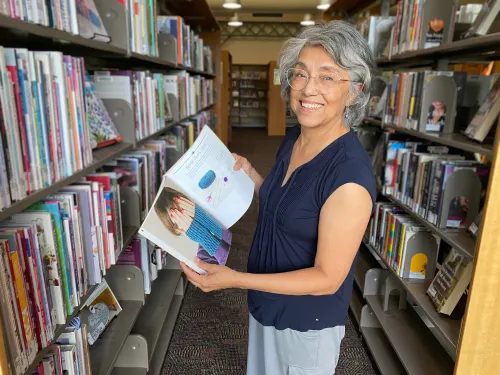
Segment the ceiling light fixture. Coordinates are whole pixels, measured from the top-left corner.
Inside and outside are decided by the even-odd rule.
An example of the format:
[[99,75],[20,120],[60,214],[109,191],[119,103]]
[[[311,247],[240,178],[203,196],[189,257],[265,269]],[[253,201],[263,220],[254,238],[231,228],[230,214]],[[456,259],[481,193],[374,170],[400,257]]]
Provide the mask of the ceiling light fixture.
[[323,10],[327,10],[330,6],[330,0],[320,0],[320,2],[317,6],[317,9]]
[[224,0],[223,5],[221,5],[225,8],[230,9],[237,9],[241,8],[240,0]]
[[314,19],[313,21],[311,15],[312,14],[305,14],[303,20],[299,23],[303,26],[313,26],[315,23]]
[[237,27],[242,26],[243,24],[243,22],[239,20],[239,18],[237,14],[235,13],[233,17],[231,17],[228,23],[228,26]]

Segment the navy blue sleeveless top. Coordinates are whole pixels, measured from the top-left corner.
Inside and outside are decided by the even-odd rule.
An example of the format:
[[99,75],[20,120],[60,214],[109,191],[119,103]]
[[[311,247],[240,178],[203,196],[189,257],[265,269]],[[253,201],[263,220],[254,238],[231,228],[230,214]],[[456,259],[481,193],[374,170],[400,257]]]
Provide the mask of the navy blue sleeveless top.
[[[258,222],[248,260],[248,273],[278,273],[313,267],[317,250],[319,217],[322,206],[333,192],[342,185],[351,182],[361,185],[368,191],[374,203],[376,192],[376,186],[369,156],[352,130],[337,139],[321,151],[317,156],[294,171],[285,185],[281,186],[287,171],[293,147],[300,133],[300,126],[289,130],[278,150],[276,162],[260,189],[259,194],[260,206]],[[253,317],[264,326],[272,326],[279,330],[289,328],[299,331],[318,330],[345,324],[350,299],[352,291],[354,262],[344,282],[335,294],[319,296],[305,295],[299,296],[285,295],[249,290],[248,295],[249,310]]]

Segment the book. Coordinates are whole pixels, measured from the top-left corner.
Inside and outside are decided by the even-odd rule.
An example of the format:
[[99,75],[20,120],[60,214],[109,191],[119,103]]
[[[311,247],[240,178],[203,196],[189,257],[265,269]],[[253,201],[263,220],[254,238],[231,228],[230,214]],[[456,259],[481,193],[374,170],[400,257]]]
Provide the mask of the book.
[[228,257],[232,238],[229,228],[246,212],[252,200],[254,189],[254,182],[241,170],[233,171],[234,157],[210,128],[205,126],[192,146],[168,171],[164,177],[158,193],[139,231],[140,234],[197,272],[204,274],[206,272],[194,263],[195,256],[209,263],[224,265]]
[[93,345],[110,323],[123,309],[104,278],[102,282],[89,297],[84,306],[88,322],[88,331],[87,336],[89,345]]
[[427,292],[439,313],[450,315],[453,311],[470,282],[473,268],[473,263],[465,258],[465,256],[460,253],[455,249],[452,248],[449,254],[427,290]]
[[482,142],[484,141],[500,112],[500,80],[497,75],[495,82],[486,99],[481,105],[479,109],[465,131],[465,135],[472,139]]

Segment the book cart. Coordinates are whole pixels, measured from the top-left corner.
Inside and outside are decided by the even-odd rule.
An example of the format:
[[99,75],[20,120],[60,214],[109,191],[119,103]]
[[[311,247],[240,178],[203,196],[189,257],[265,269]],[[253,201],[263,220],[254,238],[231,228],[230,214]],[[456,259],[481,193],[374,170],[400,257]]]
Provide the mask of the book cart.
[[[96,342],[89,349],[91,370],[94,375],[125,374],[159,374],[161,370],[187,285],[187,281],[175,259],[170,257],[164,270],[160,271],[151,288],[151,294],[145,295],[142,270],[132,265],[114,265],[108,269],[104,278],[112,289],[123,310],[109,325]],[[55,51],[85,57],[85,66],[93,68],[146,69],[156,72],[184,70],[192,74],[214,80],[214,88],[218,87],[220,71],[220,39],[219,26],[205,0],[195,0],[187,3],[170,0],[158,2],[157,15],[177,15],[197,31],[212,51],[211,72],[197,70],[177,63],[175,55],[175,40],[169,35],[157,34],[159,57],[153,57],[130,52],[126,30],[128,26],[123,2],[119,0],[95,0],[96,5],[111,39],[110,43],[104,43],[59,30],[0,15],[0,46]],[[163,134],[176,125],[192,116],[182,118],[174,113],[174,120],[166,122],[161,129],[141,139],[137,139],[134,129],[134,122],[129,104],[123,101],[109,101],[105,104],[124,140],[94,151],[91,163],[70,176],[62,179],[15,202],[0,212],[0,221],[5,220],[68,185],[78,181],[110,161]],[[126,248],[136,235],[141,224],[138,193],[129,188],[120,187],[121,199],[123,244]],[[96,289],[96,285],[90,287],[64,325],[57,325],[52,344],[75,316],[81,312],[82,323],[86,321],[86,314],[82,309],[88,296]],[[220,94],[216,88],[214,103],[197,111],[214,110],[216,121],[216,132],[218,136],[227,129],[228,120],[219,118],[220,110],[217,99]],[[24,374],[31,375],[50,349],[51,344],[38,352]]]
[[[465,312],[462,319],[454,319],[439,313],[426,292],[433,275],[422,282],[401,278],[373,246],[365,235],[355,266],[355,284],[350,304],[350,309],[357,322],[368,349],[382,374],[440,375],[449,374],[465,375],[470,374],[499,374],[500,334],[497,323],[500,318],[500,302],[497,297],[500,289],[500,260],[498,232],[500,228],[499,142],[497,129],[494,142],[479,143],[459,133],[453,133],[453,122],[447,121],[443,133],[426,133],[420,123],[417,131],[371,118],[365,118],[363,125],[379,127],[379,131],[406,134],[417,140],[424,140],[468,153],[482,154],[490,163],[489,179],[480,230],[476,241],[466,230],[443,230],[443,223],[432,224],[393,196],[379,195],[378,201],[392,202],[402,211],[431,232],[417,232],[413,246],[426,246],[427,236],[431,233],[473,262],[472,276],[468,291]],[[448,64],[458,62],[498,60],[500,48],[500,33],[496,33],[442,44],[438,47],[422,49],[395,54],[390,58],[377,58],[377,64],[381,71],[423,67],[435,70],[447,70]],[[364,9],[375,9],[374,14],[387,15],[395,1],[350,1],[336,0],[324,14],[326,20],[338,17],[339,10],[344,15],[352,15]],[[452,176],[454,181],[447,181],[444,191],[444,199],[456,190],[467,190],[459,193],[471,199],[474,213],[467,215],[467,223],[473,221],[479,199],[477,187],[474,181],[475,176],[455,172]],[[451,96],[448,100],[453,101],[457,98]],[[426,0],[425,4],[434,3]]]

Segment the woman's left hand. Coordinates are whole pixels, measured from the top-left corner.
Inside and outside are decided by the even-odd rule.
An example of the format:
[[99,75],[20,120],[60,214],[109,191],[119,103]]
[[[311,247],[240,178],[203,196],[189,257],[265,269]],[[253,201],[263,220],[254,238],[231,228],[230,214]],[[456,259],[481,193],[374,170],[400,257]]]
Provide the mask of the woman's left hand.
[[238,272],[231,269],[225,266],[216,265],[207,263],[195,257],[195,264],[206,271],[207,275],[200,275],[189,267],[185,263],[181,262],[181,266],[188,279],[191,283],[205,292],[207,292],[234,287],[235,287],[235,283]]

